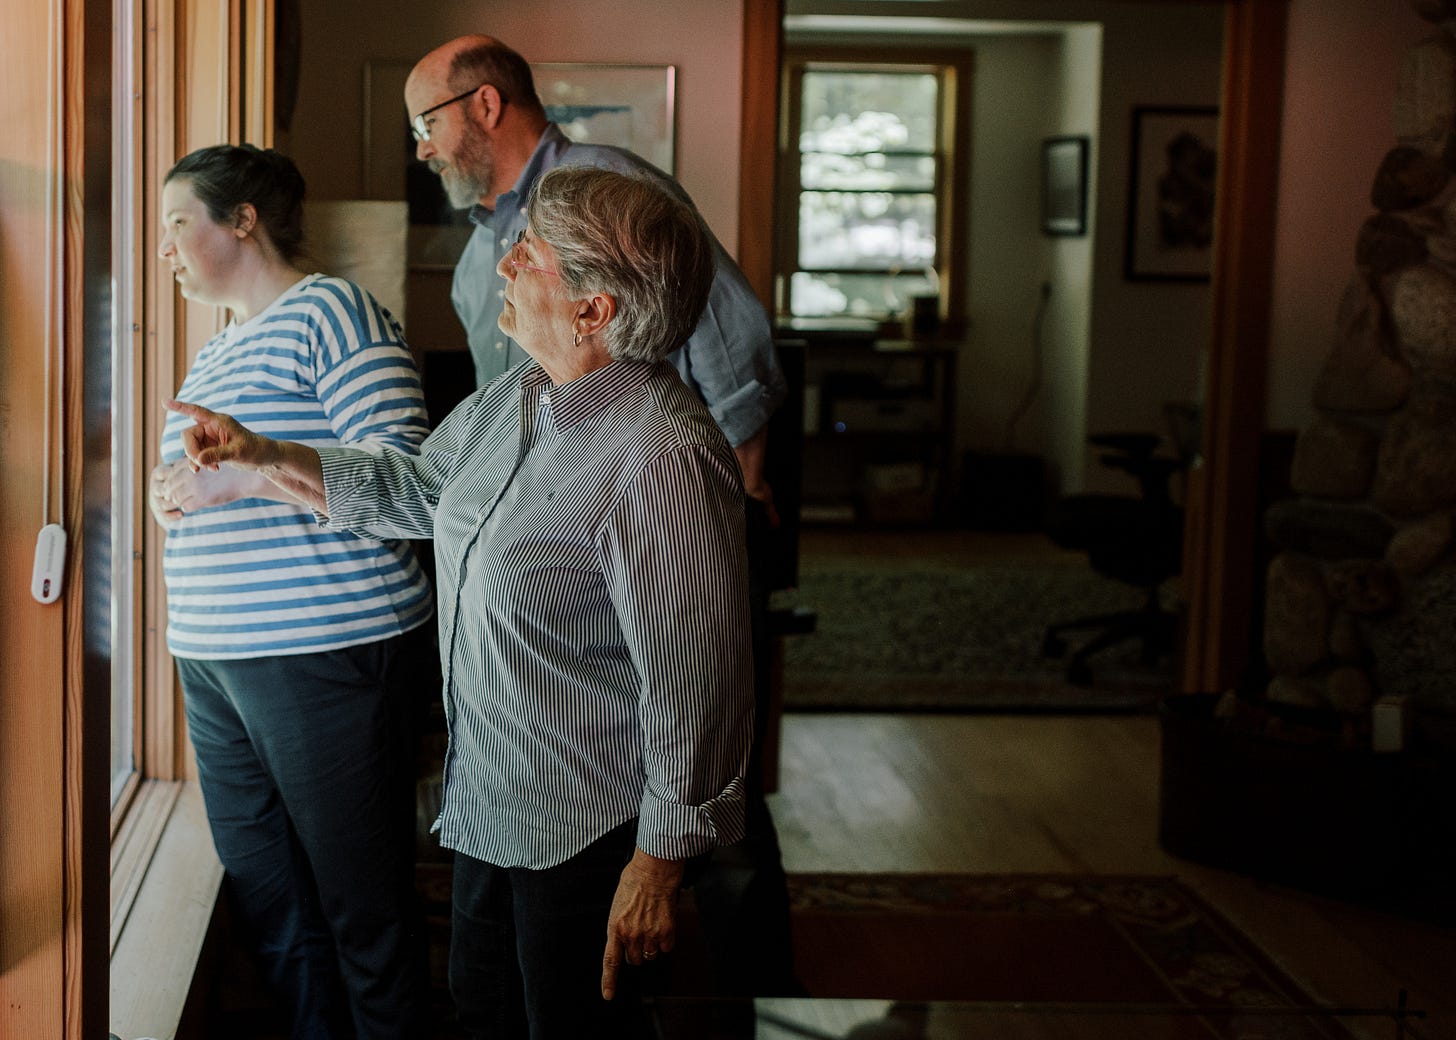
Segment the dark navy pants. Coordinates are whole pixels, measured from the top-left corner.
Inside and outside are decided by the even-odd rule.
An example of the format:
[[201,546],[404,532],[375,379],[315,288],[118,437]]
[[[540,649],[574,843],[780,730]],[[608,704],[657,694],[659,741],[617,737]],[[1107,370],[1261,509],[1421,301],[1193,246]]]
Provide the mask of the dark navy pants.
[[428,1004],[423,928],[414,893],[414,757],[418,712],[437,691],[428,680],[434,649],[424,627],[406,635],[331,652],[229,661],[178,660],[187,717],[214,843],[264,973],[290,1015],[293,1040],[411,1038],[425,1035]]
[[449,969],[451,993],[465,1034],[475,1040],[614,1040],[641,1035],[642,995],[656,969],[622,964],[613,1001],[601,997],[601,978],[611,904],[622,872],[634,853],[637,825],[635,819],[615,829],[561,865],[543,870],[497,867],[456,851],[454,858],[452,932]]

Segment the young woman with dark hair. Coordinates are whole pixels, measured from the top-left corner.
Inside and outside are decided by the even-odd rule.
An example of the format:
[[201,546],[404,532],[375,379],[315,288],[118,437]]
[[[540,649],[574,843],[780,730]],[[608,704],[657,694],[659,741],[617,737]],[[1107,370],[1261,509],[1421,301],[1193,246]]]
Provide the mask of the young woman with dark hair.
[[[407,541],[371,539],[319,527],[312,510],[258,473],[193,471],[184,457],[181,433],[191,422],[173,413],[163,431],[160,463],[151,475],[149,505],[167,534],[164,569],[168,593],[168,647],[176,659],[210,827],[246,932],[289,1017],[294,1038],[395,1038],[424,1036],[427,1001],[421,933],[413,907],[414,794],[412,718],[433,695],[432,590]],[[272,435],[315,445],[415,452],[428,431],[419,377],[396,321],[361,286],[301,269],[303,179],[289,158],[250,146],[219,145],[190,153],[169,172],[162,191],[163,235],[159,249],[184,298],[229,309],[231,323],[202,347],[177,394],[235,412]]]

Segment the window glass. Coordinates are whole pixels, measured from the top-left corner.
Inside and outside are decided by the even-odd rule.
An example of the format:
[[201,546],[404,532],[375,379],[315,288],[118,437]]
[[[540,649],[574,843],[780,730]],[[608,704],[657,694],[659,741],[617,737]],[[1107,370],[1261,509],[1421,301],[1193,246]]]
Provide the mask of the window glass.
[[890,155],[879,153],[857,155],[817,152],[807,152],[802,154],[800,182],[803,189],[838,189],[875,191],[898,190],[932,190],[935,185],[936,162],[932,156]]
[[788,310],[795,317],[847,316],[885,318],[902,314],[909,296],[937,291],[936,269],[943,262],[938,234],[943,215],[941,155],[939,151],[942,79],[938,71],[869,65],[816,67],[807,63],[798,79],[798,182],[793,198],[795,243],[788,269]]
[[810,70],[804,73],[802,96],[801,150],[837,152],[844,154],[893,151],[935,152],[939,77],[929,73],[844,70]]
[[111,457],[109,630],[95,644],[111,646],[111,722],[110,749],[111,801],[114,806],[136,766],[135,670],[138,634],[135,613],[134,507],[138,492],[136,474],[137,458],[134,429],[137,377],[132,330],[139,317],[135,313],[139,243],[135,197],[138,130],[134,102],[138,89],[135,58],[135,12],[133,0],[114,0],[113,71],[117,88],[113,92],[112,218]]
[[882,193],[851,194],[834,192],[802,192],[800,198],[800,226],[799,267],[805,269],[890,270],[934,265],[936,253],[935,217],[937,204],[933,193],[906,195]]
[[879,274],[821,273],[798,271],[790,279],[790,308],[794,315],[804,317],[826,317],[838,315],[874,318],[904,313],[909,297],[937,293],[938,285],[931,272],[904,274]]

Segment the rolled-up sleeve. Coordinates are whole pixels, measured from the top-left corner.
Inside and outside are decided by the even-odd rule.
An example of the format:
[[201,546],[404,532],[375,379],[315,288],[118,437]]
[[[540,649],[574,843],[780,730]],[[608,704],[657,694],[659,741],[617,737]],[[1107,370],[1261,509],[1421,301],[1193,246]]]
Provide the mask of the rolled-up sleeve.
[[645,852],[666,859],[683,859],[741,839],[744,820],[744,778],[752,729],[752,664],[741,487],[733,458],[702,447],[681,447],[665,453],[646,469],[614,509],[602,532],[601,546],[609,588],[632,661],[641,680],[639,706],[645,786],[639,814],[638,846]]
[[730,444],[737,447],[760,430],[786,396],[787,384],[776,354],[767,313],[737,266],[715,240],[716,273],[706,309],[685,347],[671,358],[688,385],[697,391]]

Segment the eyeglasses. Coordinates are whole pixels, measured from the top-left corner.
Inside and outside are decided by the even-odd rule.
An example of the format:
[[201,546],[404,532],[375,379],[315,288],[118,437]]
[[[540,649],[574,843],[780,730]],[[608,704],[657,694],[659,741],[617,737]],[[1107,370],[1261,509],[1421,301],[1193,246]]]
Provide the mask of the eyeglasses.
[[514,255],[524,241],[526,232],[523,228],[518,234],[514,242],[506,254],[505,259],[513,268],[528,270],[548,275],[559,277],[559,272],[522,262],[514,259]]
[[[475,94],[479,89],[487,84],[483,83],[478,86],[437,104],[413,116],[411,120],[411,133],[416,142],[428,142],[431,137],[431,126],[433,121],[425,118],[431,114],[443,108],[463,100]],[[504,94],[497,91],[502,105],[508,101]]]

